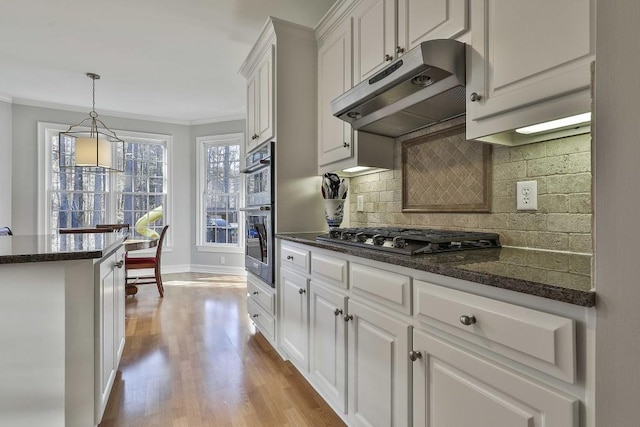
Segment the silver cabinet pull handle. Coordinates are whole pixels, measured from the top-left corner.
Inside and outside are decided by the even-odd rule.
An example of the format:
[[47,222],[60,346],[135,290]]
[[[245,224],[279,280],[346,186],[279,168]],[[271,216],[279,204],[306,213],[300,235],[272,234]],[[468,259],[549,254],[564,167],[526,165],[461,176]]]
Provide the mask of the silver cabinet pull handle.
[[422,353],[418,351],[410,351],[409,354],[409,359],[414,362],[417,360],[422,358]]
[[343,146],[344,148],[348,148],[350,145],[349,143],[345,142],[343,142]]
[[405,52],[405,49],[403,47],[399,46],[396,47],[396,52],[397,54],[401,54]]
[[285,258],[288,260],[293,260],[294,258],[294,257],[289,255]]
[[345,315],[343,318],[345,322],[347,322],[351,320],[353,320],[353,316],[351,315]]
[[479,94],[475,92],[472,92],[470,96],[470,101],[472,102],[476,102],[481,100],[482,98],[483,97]]
[[476,323],[476,319],[474,315],[463,315],[461,316],[460,317],[460,321],[463,325],[467,326],[472,325]]
[[334,311],[334,315],[337,316],[338,316],[344,312],[340,309],[336,308]]
[[253,291],[252,294],[254,295],[258,295],[259,293],[259,291]]
[[391,61],[393,60],[393,56],[389,55],[390,54],[385,54],[385,58],[384,56],[385,61]]
[[301,288],[300,288],[298,292],[299,292],[300,295],[302,295],[306,293],[306,290]]
[[256,314],[253,314],[252,317],[254,318],[256,318],[260,315]]
[[124,260],[121,260],[115,263],[115,267],[120,268],[122,268],[124,264]]

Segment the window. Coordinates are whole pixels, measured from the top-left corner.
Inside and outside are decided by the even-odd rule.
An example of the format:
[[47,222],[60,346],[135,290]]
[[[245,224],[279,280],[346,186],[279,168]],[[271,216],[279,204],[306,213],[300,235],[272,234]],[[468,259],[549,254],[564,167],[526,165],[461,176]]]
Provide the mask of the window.
[[239,215],[239,209],[241,186],[240,166],[242,134],[229,134],[197,138],[198,191],[197,240],[200,249],[215,248],[228,251],[232,248],[240,248],[242,240],[240,238],[242,228]]
[[125,140],[125,171],[121,173],[111,173],[101,170],[76,167],[59,167],[69,163],[73,153],[72,144],[66,140],[58,141],[59,132],[69,127],[64,125],[38,123],[40,170],[43,175],[39,178],[39,232],[46,234],[55,233],[62,228],[92,227],[100,223],[129,223],[134,238],[157,236],[166,221],[168,202],[168,162],[171,137],[167,136],[117,131],[118,135]]

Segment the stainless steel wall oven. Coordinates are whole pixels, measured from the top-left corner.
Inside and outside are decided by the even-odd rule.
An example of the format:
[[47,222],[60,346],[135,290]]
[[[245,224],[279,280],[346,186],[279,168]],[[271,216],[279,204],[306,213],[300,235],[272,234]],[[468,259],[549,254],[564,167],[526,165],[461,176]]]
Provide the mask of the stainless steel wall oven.
[[247,155],[245,161],[245,168],[241,171],[245,175],[245,207],[241,210],[245,211],[245,267],[247,271],[255,274],[272,287],[275,287],[273,266],[274,258],[273,218],[274,210],[274,186],[273,166],[274,160],[273,143],[269,142],[258,147]]

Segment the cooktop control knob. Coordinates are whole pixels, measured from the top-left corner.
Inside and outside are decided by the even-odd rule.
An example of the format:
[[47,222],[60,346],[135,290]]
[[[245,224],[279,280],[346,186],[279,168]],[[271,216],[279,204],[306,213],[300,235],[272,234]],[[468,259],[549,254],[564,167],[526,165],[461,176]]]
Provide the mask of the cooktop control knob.
[[366,242],[367,238],[367,235],[361,232],[356,234],[356,239],[357,241],[362,243]]
[[345,240],[351,240],[353,236],[353,233],[349,232],[343,232],[341,236],[342,239]]
[[385,236],[378,234],[376,235],[374,235],[372,239],[373,239],[373,244],[376,245],[383,245],[386,239]]

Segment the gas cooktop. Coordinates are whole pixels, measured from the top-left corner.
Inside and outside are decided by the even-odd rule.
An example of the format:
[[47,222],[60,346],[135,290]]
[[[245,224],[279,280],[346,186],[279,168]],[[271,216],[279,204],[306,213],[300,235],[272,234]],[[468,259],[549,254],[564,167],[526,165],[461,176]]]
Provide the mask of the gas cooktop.
[[367,227],[363,228],[338,228],[330,230],[329,234],[318,236],[315,240],[341,245],[354,246],[374,250],[378,250],[407,255],[414,255],[426,253],[435,253],[475,249],[500,247],[499,235],[495,233],[426,229],[419,229],[388,227],[376,228]]

